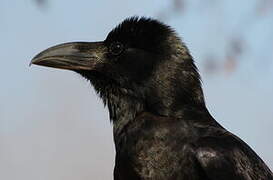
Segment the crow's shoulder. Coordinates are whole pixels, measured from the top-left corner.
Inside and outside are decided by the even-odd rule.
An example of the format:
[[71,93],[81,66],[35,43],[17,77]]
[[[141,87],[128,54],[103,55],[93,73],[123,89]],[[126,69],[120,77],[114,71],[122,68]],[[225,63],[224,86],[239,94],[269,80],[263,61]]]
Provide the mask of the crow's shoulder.
[[242,179],[242,180],[249,179],[269,180],[273,179],[273,174],[268,168],[260,157],[242,140],[236,136],[231,133],[227,131],[223,133],[219,133],[219,131],[211,131],[206,135],[198,139],[194,144],[196,157],[200,165],[205,172],[208,177],[213,180],[220,179],[233,179],[237,180]]

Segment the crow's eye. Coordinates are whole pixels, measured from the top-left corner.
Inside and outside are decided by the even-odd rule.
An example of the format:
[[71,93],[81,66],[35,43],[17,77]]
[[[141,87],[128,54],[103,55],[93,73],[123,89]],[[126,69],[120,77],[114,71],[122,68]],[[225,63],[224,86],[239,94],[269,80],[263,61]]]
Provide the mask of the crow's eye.
[[117,42],[113,43],[110,45],[109,50],[111,54],[116,56],[122,53],[124,49],[124,48],[123,44],[119,43],[120,42]]

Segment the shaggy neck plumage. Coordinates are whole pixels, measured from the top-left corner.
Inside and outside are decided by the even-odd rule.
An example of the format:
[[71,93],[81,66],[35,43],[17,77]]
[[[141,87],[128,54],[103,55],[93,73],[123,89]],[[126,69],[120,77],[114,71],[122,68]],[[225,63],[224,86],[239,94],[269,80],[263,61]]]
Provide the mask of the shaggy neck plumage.
[[[133,122],[138,113],[146,111],[157,115],[182,118],[186,107],[195,107],[199,109],[205,108],[205,105],[203,95],[197,70],[195,69],[194,74],[186,72],[182,72],[176,75],[179,71],[173,71],[170,75],[176,78],[171,78],[168,76],[162,77],[154,82],[156,83],[161,82],[168,83],[168,89],[164,89],[164,87],[160,87],[160,84],[153,84],[152,87],[140,87],[134,90],[130,90],[122,87],[114,81],[109,80],[107,77],[101,78],[90,78],[92,84],[99,95],[109,110],[109,115],[110,119],[113,123],[114,136],[118,136],[124,129],[127,124]],[[145,95],[136,94],[142,90],[144,91]],[[178,89],[178,91],[174,93],[173,89]],[[196,68],[191,61],[193,68]],[[170,81],[170,80],[178,79],[175,81]],[[166,72],[164,68],[161,70]],[[190,85],[193,89],[189,89]],[[162,67],[169,67],[168,66],[160,66]]]
[[110,79],[101,74],[95,73],[89,74],[91,73],[80,72],[80,74],[90,81],[96,91],[100,97],[103,101],[104,105],[108,107],[110,120],[113,122],[113,126],[114,136],[118,136],[122,131],[124,126],[125,126],[135,118],[137,114],[145,110],[145,104],[143,100],[134,95],[135,93],[128,89],[122,87],[117,82]]
[[144,102],[139,99],[134,98],[127,95],[118,94],[109,94],[109,95],[106,101],[109,111],[110,118],[113,122],[113,124],[114,136],[118,136],[122,131],[126,125],[134,120],[138,113],[140,113],[144,111],[145,110],[145,106]]

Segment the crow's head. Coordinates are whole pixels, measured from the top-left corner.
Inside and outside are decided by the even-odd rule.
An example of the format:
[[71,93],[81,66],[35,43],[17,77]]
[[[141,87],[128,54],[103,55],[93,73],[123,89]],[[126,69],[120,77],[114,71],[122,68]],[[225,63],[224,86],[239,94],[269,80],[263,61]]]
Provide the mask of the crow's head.
[[91,81],[95,89],[109,108],[111,120],[115,120],[131,112],[131,117],[142,111],[145,111],[164,116],[179,116],[183,114],[184,107],[189,107],[204,108],[204,104],[203,95],[200,83],[199,75],[187,48],[177,36],[175,32],[168,26],[156,20],[145,18],[140,18],[134,17],[125,20],[110,32],[105,40],[100,42],[75,42],[58,45],[50,48],[35,56],[31,63],[44,66],[72,70],[80,74]]

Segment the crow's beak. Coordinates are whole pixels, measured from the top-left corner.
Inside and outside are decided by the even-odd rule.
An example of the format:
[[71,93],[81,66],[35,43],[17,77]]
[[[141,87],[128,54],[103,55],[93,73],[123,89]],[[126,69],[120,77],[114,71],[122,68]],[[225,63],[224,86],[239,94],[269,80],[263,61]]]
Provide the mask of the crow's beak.
[[86,42],[74,42],[70,43],[66,43],[54,46],[43,51],[34,57],[30,63],[30,65],[33,64],[50,67],[63,69],[74,70],[93,70],[97,63],[101,61],[105,47],[104,47],[102,42],[92,42],[94,43]]

